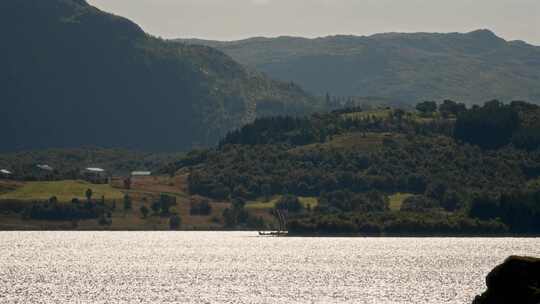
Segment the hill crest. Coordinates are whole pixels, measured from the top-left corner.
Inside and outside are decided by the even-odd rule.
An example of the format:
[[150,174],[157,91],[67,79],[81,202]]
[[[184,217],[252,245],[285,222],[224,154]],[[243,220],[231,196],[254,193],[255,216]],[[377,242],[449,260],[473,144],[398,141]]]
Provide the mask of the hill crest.
[[455,99],[469,103],[494,99],[507,100],[527,100],[540,103],[540,90],[536,84],[540,78],[540,47],[520,41],[506,41],[490,30],[482,29],[466,33],[387,33],[364,36],[339,35],[316,38],[282,37],[274,38],[256,38],[228,42],[197,40],[181,40],[187,43],[208,45],[219,49],[249,67],[265,73],[274,78],[298,83],[312,93],[319,95],[330,94],[340,96],[379,96],[411,103],[421,100],[432,100]]

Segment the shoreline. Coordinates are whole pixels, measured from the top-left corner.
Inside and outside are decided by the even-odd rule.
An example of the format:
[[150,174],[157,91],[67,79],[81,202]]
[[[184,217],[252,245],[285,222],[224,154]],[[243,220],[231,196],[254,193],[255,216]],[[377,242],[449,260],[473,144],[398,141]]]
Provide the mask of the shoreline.
[[[34,232],[252,232],[255,234],[261,232],[276,232],[272,230],[261,230],[230,228],[208,228],[204,227],[200,228],[196,227],[184,228],[173,230],[163,227],[157,227],[154,229],[149,229],[146,227],[117,227],[113,228],[107,227],[100,228],[96,227],[87,227],[69,228],[65,226],[51,227],[43,227],[12,225],[0,224],[0,232],[23,232],[27,231]],[[513,234],[509,233],[501,234],[447,234],[425,233],[414,234],[408,233],[394,233],[372,234],[353,234],[349,233],[339,234],[304,234],[288,233],[279,235],[256,235],[262,237],[273,237],[278,238],[282,237],[289,238],[532,238],[540,238],[540,234]]]

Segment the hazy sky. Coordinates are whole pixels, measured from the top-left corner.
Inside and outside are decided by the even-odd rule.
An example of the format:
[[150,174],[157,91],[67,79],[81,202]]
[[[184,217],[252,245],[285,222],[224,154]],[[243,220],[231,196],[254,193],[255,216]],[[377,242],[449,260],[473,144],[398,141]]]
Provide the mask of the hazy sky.
[[278,36],[283,35],[313,37],[340,34],[365,35],[382,32],[466,32],[477,29],[489,28],[502,37],[511,40],[524,40],[540,46],[540,0],[89,0],[90,3],[102,9],[131,19],[143,27],[148,33],[166,38],[201,38],[223,40],[239,39],[255,36]]

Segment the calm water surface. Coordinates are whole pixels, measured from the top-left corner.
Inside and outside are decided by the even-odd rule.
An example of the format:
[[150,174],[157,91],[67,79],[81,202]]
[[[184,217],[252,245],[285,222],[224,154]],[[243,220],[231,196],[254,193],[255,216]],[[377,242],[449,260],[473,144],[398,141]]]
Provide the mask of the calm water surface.
[[474,295],[484,291],[485,274],[511,254],[540,256],[540,239],[428,238],[280,238],[258,237],[255,233],[187,232],[0,232],[0,303],[378,303],[470,303]]

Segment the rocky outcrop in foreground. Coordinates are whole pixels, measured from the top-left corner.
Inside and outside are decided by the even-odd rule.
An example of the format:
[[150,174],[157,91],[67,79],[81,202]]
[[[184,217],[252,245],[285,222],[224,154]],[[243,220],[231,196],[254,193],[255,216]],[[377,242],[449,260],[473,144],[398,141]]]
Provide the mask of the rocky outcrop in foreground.
[[486,282],[488,289],[481,296],[477,296],[472,304],[540,304],[540,259],[528,257],[521,257],[513,256],[508,258],[505,262],[491,271],[487,277]]

